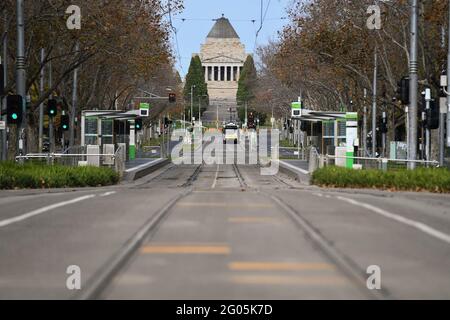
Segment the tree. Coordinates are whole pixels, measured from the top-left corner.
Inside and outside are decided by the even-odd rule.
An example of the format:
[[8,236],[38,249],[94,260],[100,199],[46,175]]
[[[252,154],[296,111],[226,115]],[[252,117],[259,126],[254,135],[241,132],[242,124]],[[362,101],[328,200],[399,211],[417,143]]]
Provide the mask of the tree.
[[[116,103],[123,109],[127,109],[133,97],[141,93],[137,89],[155,87],[154,92],[166,92],[165,87],[172,84],[177,74],[161,70],[173,70],[173,61],[169,38],[170,34],[170,26],[163,20],[169,10],[163,0],[125,0],[95,1],[81,0],[77,2],[82,11],[82,26],[80,30],[67,30],[66,21],[68,17],[65,12],[69,2],[62,0],[42,0],[40,1],[25,1],[24,9],[26,25],[25,35],[27,74],[27,90],[31,98],[28,115],[28,151],[36,151],[36,142],[39,112],[39,105],[52,94],[66,100],[70,112],[72,90],[73,70],[78,68],[78,105],[75,116],[79,116],[80,111],[84,109],[112,109]],[[0,24],[0,34],[4,37],[8,35],[7,51],[8,73],[8,92],[15,92],[14,62],[16,58],[16,41],[15,24],[16,0],[4,0],[0,6],[0,18],[6,17]],[[44,93],[39,92],[39,74],[42,68],[46,72]],[[179,12],[182,4],[182,0],[170,1],[171,13]],[[45,49],[45,60],[41,63],[40,53],[41,48]],[[50,66],[52,71],[52,86],[48,80]]]
[[255,90],[257,79],[257,73],[252,55],[248,55],[239,78],[237,96],[237,100],[239,105],[243,105],[247,102],[248,104],[255,96]]
[[198,105],[200,100],[202,107],[202,112],[207,108],[205,107],[209,104],[209,100],[207,86],[204,75],[202,64],[199,56],[194,56],[191,60],[188,72],[186,76],[185,84],[184,89],[184,98],[186,102],[186,106],[189,106],[190,111],[191,89],[194,85],[193,93],[194,109],[193,107],[194,114],[198,114]]

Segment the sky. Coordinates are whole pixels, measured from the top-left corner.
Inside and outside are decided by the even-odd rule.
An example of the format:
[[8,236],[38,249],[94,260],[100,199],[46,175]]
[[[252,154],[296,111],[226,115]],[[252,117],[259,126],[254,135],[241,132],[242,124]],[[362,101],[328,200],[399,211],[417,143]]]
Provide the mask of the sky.
[[[258,30],[261,24],[261,0],[184,0],[184,5],[185,9],[182,13],[172,17],[172,23],[177,32],[177,36],[173,35],[173,46],[175,54],[177,57],[177,68],[183,78],[187,72],[192,54],[200,52],[200,46],[205,40],[214,23],[213,19],[221,18],[222,14],[229,19],[245,46],[248,53],[253,53],[255,48],[256,31]],[[257,45],[265,44],[271,39],[277,39],[277,31],[282,30],[283,26],[288,23],[286,9],[291,1],[289,0],[263,0],[263,16],[265,12],[265,16],[263,27],[259,33],[257,40]],[[250,20],[256,20],[254,23]]]

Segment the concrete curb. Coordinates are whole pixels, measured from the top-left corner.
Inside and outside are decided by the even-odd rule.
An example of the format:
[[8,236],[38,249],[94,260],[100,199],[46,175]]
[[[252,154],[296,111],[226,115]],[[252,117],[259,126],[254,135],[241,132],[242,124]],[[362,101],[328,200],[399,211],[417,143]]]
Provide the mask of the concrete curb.
[[279,164],[280,172],[281,172],[296,179],[297,180],[301,183],[310,184],[310,176],[309,172],[305,170],[292,165],[284,161],[279,160]]
[[160,158],[150,163],[126,170],[124,173],[123,181],[127,182],[131,182],[139,179],[153,172],[170,163],[170,159],[166,159]]

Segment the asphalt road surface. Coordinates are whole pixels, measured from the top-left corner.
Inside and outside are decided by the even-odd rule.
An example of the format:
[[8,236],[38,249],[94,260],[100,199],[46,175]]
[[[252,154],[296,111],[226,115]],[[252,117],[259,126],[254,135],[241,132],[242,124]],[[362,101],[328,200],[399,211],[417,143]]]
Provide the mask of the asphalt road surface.
[[[262,176],[258,166],[213,165],[181,166],[169,165],[133,183],[106,188],[40,191],[0,191],[0,299],[321,299],[379,299],[450,298],[450,196],[442,195],[351,190],[329,190],[303,185],[284,175]],[[65,284],[69,276],[66,272],[70,265],[80,266],[81,274],[81,290],[69,290]],[[381,274],[381,290],[369,290],[366,283],[368,266],[379,266]]]

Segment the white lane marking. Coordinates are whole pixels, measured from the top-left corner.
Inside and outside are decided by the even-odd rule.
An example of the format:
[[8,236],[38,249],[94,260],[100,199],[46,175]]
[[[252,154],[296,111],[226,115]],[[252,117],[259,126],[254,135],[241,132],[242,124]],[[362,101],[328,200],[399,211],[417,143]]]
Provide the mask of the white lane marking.
[[347,202],[356,206],[362,207],[371,211],[379,214],[383,216],[404,224],[408,225],[417,229],[427,234],[450,244],[450,235],[446,234],[431,227],[421,222],[415,221],[396,214],[394,214],[380,208],[345,197],[337,196],[337,199]]
[[111,195],[116,194],[116,191],[109,191],[111,192],[107,192],[100,195],[100,197],[106,197]]
[[95,197],[95,195],[91,194],[93,195],[88,195],[80,197],[70,200],[57,203],[38,209],[16,217],[0,221],[0,227],[4,227],[27,219],[41,214],[55,209],[61,207],[72,204],[89,199]]
[[299,171],[299,172],[304,174],[309,175],[309,171],[307,171],[305,170],[290,164],[284,161],[280,160],[279,162],[283,165],[290,168],[290,169]]
[[152,161],[150,161],[141,165],[139,165],[135,167],[125,170],[126,173],[128,173],[136,171],[147,166],[154,165],[163,161],[165,159],[160,158]]
[[321,193],[313,193],[313,195],[320,197],[324,197],[325,196]]
[[211,188],[214,189],[216,188],[217,181],[219,172],[219,165],[217,165],[217,167],[214,180],[212,185]]

